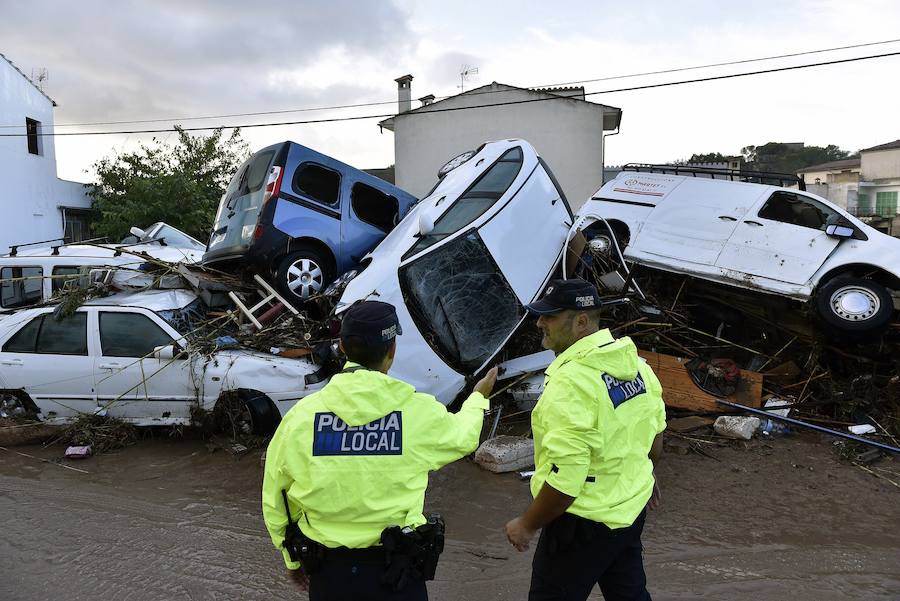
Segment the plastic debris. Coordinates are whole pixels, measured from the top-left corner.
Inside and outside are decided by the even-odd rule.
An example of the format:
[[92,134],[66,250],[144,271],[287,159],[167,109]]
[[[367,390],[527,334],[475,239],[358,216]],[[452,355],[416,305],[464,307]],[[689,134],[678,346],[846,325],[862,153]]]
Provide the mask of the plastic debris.
[[869,424],[860,424],[856,425],[848,426],[848,430],[852,433],[857,435],[870,434],[875,433],[876,429],[873,425]]
[[76,459],[84,459],[92,456],[92,447],[88,445],[89,446],[70,446],[66,448],[65,453],[65,458]]

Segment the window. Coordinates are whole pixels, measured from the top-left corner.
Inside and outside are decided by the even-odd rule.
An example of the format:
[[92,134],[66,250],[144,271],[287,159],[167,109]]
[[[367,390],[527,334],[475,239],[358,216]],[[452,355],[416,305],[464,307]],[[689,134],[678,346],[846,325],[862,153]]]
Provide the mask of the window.
[[474,230],[450,243],[415,260],[400,270],[401,286],[416,325],[435,350],[450,366],[459,371],[470,372],[481,366],[502,344],[524,317],[524,310],[511,287],[504,277],[478,234]]
[[898,200],[898,192],[895,191],[891,192],[876,192],[876,202],[875,213],[882,217],[892,217],[897,214]]
[[334,171],[313,163],[305,163],[298,167],[293,178],[292,188],[295,193],[328,205],[337,205],[339,200],[340,174]]
[[164,223],[160,229],[153,233],[152,237],[156,239],[162,238],[166,245],[179,248],[185,248],[199,250],[205,250],[206,246],[186,234],[175,228]]
[[816,201],[793,193],[779,191],[774,193],[767,201],[758,214],[759,217],[771,220],[824,231],[829,217],[835,214],[835,211]]
[[[86,331],[87,313],[77,311],[74,315],[57,320],[52,314],[45,314],[35,319],[24,328],[17,333],[15,337],[8,342],[4,349],[15,342],[18,350],[14,352],[34,352],[42,354],[78,355],[88,356]],[[31,350],[25,350],[35,335],[37,340]],[[36,327],[33,335],[31,328]]]
[[432,231],[420,238],[405,256],[416,253],[455,233],[468,225],[487,211],[496,201],[500,199],[517,177],[523,162],[523,156],[520,146],[507,151],[489,168],[476,181],[436,222]]
[[265,184],[269,170],[270,165],[275,155],[275,151],[271,150],[266,152],[261,152],[252,158],[246,172],[245,189],[241,192],[244,194],[254,193],[262,189]]
[[41,267],[5,267],[0,270],[0,305],[4,308],[17,308],[26,307],[42,301],[43,272]]
[[399,219],[399,204],[396,198],[391,197],[372,187],[361,183],[355,183],[352,189],[351,196],[351,206],[355,214],[359,219],[384,231],[389,232],[395,226]]
[[35,352],[37,337],[43,317],[42,315],[33,319],[10,338],[3,347],[3,352],[20,353],[31,353]]
[[99,323],[102,354],[106,356],[125,357],[150,357],[156,347],[169,345],[173,343],[173,338],[149,318],[143,315],[135,313],[100,312]]
[[867,216],[871,214],[871,207],[869,194],[859,193],[857,199],[857,216]]
[[88,276],[91,267],[77,266],[57,266],[52,269],[51,288],[53,293],[67,286],[67,284],[71,287],[82,285],[80,281],[82,275]]
[[29,154],[42,155],[41,126],[41,122],[26,117],[26,130],[27,146]]
[[79,242],[90,238],[91,220],[92,214],[90,210],[66,207],[61,207],[63,215],[64,231],[64,241],[67,243]]

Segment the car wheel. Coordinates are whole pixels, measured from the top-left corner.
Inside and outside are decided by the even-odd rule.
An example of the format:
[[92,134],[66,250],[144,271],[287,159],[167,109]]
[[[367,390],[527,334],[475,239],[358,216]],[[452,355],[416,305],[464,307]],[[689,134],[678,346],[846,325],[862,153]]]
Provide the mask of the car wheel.
[[293,303],[303,303],[312,297],[321,293],[334,279],[333,269],[321,252],[311,248],[296,251],[287,255],[280,261],[276,276],[279,290]]
[[267,396],[257,391],[242,389],[239,392],[238,397],[241,402],[239,411],[235,421],[238,428],[244,434],[252,434],[264,436],[272,434],[280,422],[281,417],[277,410]]
[[817,311],[824,322],[839,332],[847,334],[864,335],[880,333],[890,321],[894,312],[892,297],[883,286],[869,279],[847,277],[833,279],[822,286],[817,293],[816,302]]
[[5,391],[0,393],[0,418],[34,418],[35,414],[33,410],[25,404],[20,396],[12,392]]
[[621,264],[619,254],[616,250],[616,244],[623,253],[629,239],[627,228],[620,227],[618,223],[610,224],[611,230],[601,221],[593,224],[585,233],[587,244],[575,273],[579,277],[590,280],[608,272],[615,271]]

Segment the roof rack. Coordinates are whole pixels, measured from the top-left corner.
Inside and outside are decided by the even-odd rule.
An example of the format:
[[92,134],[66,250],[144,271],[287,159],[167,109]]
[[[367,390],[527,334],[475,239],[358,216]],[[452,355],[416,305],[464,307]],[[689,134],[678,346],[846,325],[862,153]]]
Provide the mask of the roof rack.
[[803,192],[807,189],[803,177],[792,174],[735,169],[691,166],[687,165],[672,165],[633,163],[622,166],[622,171],[630,171],[648,173],[655,173],[679,175],[690,175],[696,177],[705,177],[711,179],[725,179],[733,181],[783,186],[797,185]]
[[59,241],[60,240],[64,241],[64,238],[56,238],[47,240],[21,244],[12,245],[9,247],[10,251],[10,256],[17,256],[17,252],[19,247],[31,246]]
[[58,238],[35,242],[11,245],[9,255],[13,257],[16,256],[19,248],[29,246],[34,246],[42,244],[46,244],[59,241],[63,241],[63,244],[53,245],[51,253],[54,257],[59,254],[59,248],[67,246],[82,244],[100,243],[108,241],[107,237],[100,237],[86,240],[82,240],[74,242],[66,243],[64,238]]

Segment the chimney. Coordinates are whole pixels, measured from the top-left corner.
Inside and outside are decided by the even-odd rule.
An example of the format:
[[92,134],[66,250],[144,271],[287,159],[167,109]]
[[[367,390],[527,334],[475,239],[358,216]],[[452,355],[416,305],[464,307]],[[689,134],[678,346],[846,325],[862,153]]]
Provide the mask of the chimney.
[[419,100],[422,104],[422,106],[426,106],[433,103],[435,99],[435,97],[432,93],[423,97],[419,98]]
[[411,108],[411,82],[414,76],[408,74],[394,80],[398,83],[398,113],[403,113],[409,111]]

